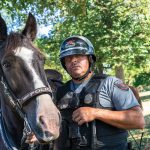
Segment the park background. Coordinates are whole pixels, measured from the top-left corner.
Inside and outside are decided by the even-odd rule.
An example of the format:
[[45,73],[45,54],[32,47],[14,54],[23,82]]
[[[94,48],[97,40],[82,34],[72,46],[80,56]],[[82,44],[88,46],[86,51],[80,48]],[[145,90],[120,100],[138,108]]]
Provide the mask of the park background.
[[[127,84],[137,87],[140,93],[143,105],[143,112],[145,117],[146,123],[145,129],[143,131],[139,130],[132,130],[129,140],[133,140],[133,146],[138,150],[137,143],[139,146],[142,132],[144,132],[141,145],[142,146],[142,150],[145,149],[150,141],[150,1],[148,0],[27,0],[1,0],[0,7],[0,15],[6,20],[8,28],[8,32],[14,31],[22,29],[29,13],[30,12],[36,17],[38,25],[38,34],[35,45],[41,49],[46,56],[45,69],[50,68],[62,72],[64,82],[70,78],[62,67],[59,60],[59,48],[64,39],[72,35],[82,35],[88,38],[93,43],[97,59],[94,71],[116,76],[121,79]],[[150,150],[150,148],[146,149]]]

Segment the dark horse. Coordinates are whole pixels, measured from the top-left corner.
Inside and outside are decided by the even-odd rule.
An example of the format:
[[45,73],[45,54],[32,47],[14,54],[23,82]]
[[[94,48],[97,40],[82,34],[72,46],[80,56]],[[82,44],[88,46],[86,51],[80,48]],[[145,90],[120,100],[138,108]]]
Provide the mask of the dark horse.
[[37,30],[36,20],[32,14],[29,14],[24,30],[20,33],[13,33],[7,34],[7,28],[4,20],[0,17],[0,107],[1,105],[0,114],[0,150],[10,150],[27,149],[25,142],[27,136],[32,132],[33,132],[40,143],[48,143],[52,140],[56,139],[59,135],[60,123],[61,118],[58,110],[54,104],[52,100],[53,98],[52,91],[47,81],[43,66],[44,64],[44,57],[40,51],[40,50],[33,46],[32,42],[35,38]]

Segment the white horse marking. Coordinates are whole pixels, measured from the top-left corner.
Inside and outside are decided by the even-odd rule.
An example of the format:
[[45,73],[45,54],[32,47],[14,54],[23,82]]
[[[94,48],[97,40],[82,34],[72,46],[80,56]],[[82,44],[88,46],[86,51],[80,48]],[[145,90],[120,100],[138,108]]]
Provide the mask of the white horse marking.
[[15,55],[19,57],[23,60],[25,64],[32,74],[34,84],[34,88],[37,88],[44,87],[44,84],[43,83],[37,74],[32,64],[32,60],[34,59],[33,56],[34,54],[32,50],[28,49],[25,47],[19,47],[15,50],[14,51]]

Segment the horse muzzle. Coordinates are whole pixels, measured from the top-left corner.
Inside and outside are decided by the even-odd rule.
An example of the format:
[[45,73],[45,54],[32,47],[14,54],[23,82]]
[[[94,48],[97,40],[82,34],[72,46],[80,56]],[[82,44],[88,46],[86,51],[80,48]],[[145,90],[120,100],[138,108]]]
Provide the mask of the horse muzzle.
[[59,134],[60,127],[61,121],[61,117],[59,111],[58,113],[58,117],[55,117],[57,116],[52,114],[48,117],[46,117],[42,116],[44,117],[41,116],[39,120],[40,121],[40,125],[41,125],[44,131],[43,130],[44,139],[49,139],[50,137],[50,140],[54,140],[54,139],[58,138]]
[[58,138],[60,130],[61,118],[59,111],[56,115],[56,113],[53,114],[52,112],[50,115],[46,116],[40,116],[38,122],[38,129],[36,131],[38,132],[35,132],[36,137],[40,143],[47,143]]
[[[51,98],[48,94],[45,94],[37,96],[35,100],[30,102],[30,105],[26,105],[26,109],[27,114],[27,118],[32,131],[35,135],[37,139],[40,143],[47,143],[58,138],[61,124],[61,116],[59,111],[55,105],[54,104]],[[31,110],[29,111],[27,111],[27,110]]]

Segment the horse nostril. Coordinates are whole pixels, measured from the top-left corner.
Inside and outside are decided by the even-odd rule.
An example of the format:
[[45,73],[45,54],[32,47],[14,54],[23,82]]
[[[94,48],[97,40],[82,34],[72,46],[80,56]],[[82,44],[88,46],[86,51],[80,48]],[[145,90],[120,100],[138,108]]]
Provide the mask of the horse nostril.
[[44,119],[41,115],[39,118],[39,122],[43,125],[46,126]]
[[47,131],[45,131],[45,136],[47,137],[51,137],[51,138],[55,135]]
[[61,116],[59,112],[58,111],[57,116],[53,115],[48,116],[46,117],[41,115],[40,117],[39,115],[39,126],[44,132],[44,137],[48,138],[50,140],[55,139],[59,136],[59,132],[61,121]]

